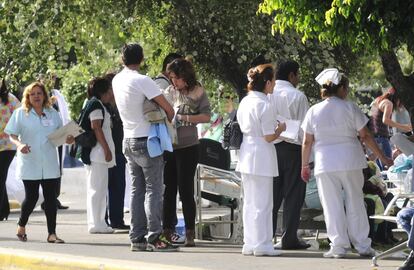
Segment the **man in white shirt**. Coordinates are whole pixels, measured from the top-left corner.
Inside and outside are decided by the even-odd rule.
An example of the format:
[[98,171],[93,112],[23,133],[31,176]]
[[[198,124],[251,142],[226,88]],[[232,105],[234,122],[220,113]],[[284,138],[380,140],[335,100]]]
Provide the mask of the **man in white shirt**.
[[[306,185],[301,178],[301,146],[303,133],[301,129],[296,140],[276,140],[275,144],[277,155],[279,172],[279,176],[274,178],[273,197],[273,232],[275,236],[277,225],[277,217],[282,201],[284,201],[283,212],[283,234],[281,240],[281,249],[307,249],[310,245],[298,240],[297,233],[300,220],[300,212],[304,201],[306,189]],[[296,88],[299,82],[299,64],[291,60],[280,62],[276,71],[276,83],[273,94],[269,95],[269,99],[274,109],[275,117],[280,116],[287,119],[303,121],[309,106],[306,96]]]
[[[164,160],[162,155],[154,158],[149,157],[147,146],[147,139],[150,127],[150,123],[144,118],[143,105],[145,98],[155,101],[166,112],[169,122],[174,117],[174,110],[162,94],[160,90],[150,77],[140,74],[138,70],[143,59],[143,48],[137,43],[125,45],[122,50],[122,58],[125,68],[113,78],[112,84],[115,99],[123,124],[124,134],[123,151],[127,160],[129,172],[132,180],[131,195],[131,221],[130,238],[132,251],[177,251],[176,247],[169,243],[161,233],[163,193],[164,188],[163,181]],[[144,197],[148,198],[146,202]]]

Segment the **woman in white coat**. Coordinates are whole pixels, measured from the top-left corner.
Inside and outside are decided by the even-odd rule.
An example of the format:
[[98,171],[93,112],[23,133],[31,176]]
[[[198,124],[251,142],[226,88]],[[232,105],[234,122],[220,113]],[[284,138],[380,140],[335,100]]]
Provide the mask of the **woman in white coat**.
[[280,252],[273,249],[272,238],[273,178],[278,176],[277,160],[275,148],[272,143],[286,129],[286,125],[282,123],[277,124],[277,120],[273,116],[272,109],[266,95],[272,93],[275,84],[274,71],[273,66],[269,64],[256,66],[248,71],[248,94],[241,102],[237,113],[237,117],[243,136],[243,141],[241,145],[239,156],[239,161],[236,170],[240,172],[243,184],[243,209],[244,243],[242,253],[244,255],[267,256],[278,256]]
[[309,158],[314,144],[315,158],[315,173],[321,203],[323,207],[328,236],[331,242],[331,249],[323,255],[329,258],[343,258],[350,248],[350,241],[361,256],[374,256],[375,252],[371,247],[371,240],[368,236],[369,230],[368,220],[364,204],[362,189],[364,181],[362,169],[367,167],[367,162],[364,155],[363,149],[358,137],[387,165],[392,164],[391,160],[386,157],[379,148],[366,126],[368,119],[354,103],[345,100],[348,92],[348,79],[336,69],[326,69],[315,79],[322,87],[321,93],[323,101],[311,107],[308,111],[302,125],[305,134],[302,147],[302,178],[306,183],[310,177]]

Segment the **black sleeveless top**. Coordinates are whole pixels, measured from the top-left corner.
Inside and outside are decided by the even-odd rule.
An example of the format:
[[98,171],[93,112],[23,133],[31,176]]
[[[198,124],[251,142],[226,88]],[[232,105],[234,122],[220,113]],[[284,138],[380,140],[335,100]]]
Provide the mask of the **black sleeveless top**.
[[388,126],[386,125],[382,122],[383,116],[384,113],[381,111],[376,103],[375,102],[371,108],[371,111],[370,128],[374,135],[375,136],[389,137],[390,135]]

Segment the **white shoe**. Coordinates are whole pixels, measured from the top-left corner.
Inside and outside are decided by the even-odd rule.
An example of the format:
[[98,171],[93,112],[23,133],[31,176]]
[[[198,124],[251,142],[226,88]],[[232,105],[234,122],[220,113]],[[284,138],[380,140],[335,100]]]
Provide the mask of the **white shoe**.
[[105,227],[107,228],[99,229],[90,229],[89,232],[91,234],[110,234],[114,233],[114,230],[110,227]]
[[253,250],[249,249],[243,247],[242,251],[242,255],[249,256],[253,255],[254,254]]
[[335,249],[331,247],[329,251],[323,254],[323,257],[328,258],[344,258],[346,254],[346,250],[340,251],[339,249]]
[[376,255],[376,251],[370,247],[369,248],[362,252],[359,252],[359,255],[362,257],[374,257]]
[[282,248],[282,244],[281,241],[277,242],[273,247],[275,249],[281,249]]
[[279,256],[283,253],[279,250],[269,250],[267,251],[255,251],[253,252],[254,256],[258,257],[259,256]]

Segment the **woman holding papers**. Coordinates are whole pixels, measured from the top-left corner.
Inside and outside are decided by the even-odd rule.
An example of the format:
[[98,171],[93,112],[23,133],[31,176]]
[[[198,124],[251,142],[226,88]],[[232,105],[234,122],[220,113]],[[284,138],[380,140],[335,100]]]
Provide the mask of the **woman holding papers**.
[[336,69],[332,68],[322,71],[315,80],[322,86],[321,94],[323,101],[311,107],[308,111],[302,125],[305,134],[302,147],[302,177],[305,182],[309,181],[310,174],[309,161],[312,145],[314,145],[315,157],[315,175],[324,213],[328,236],[331,242],[331,249],[322,256],[330,258],[342,258],[351,247],[350,241],[361,256],[372,256],[376,253],[371,247],[371,239],[368,238],[369,226],[364,204],[362,189],[364,181],[362,170],[367,164],[361,144],[357,136],[386,164],[392,164],[392,161],[385,156],[378,147],[366,126],[368,119],[358,107],[353,103],[345,100],[348,93],[348,79]]
[[[25,227],[39,197],[39,184],[42,188],[44,197],[44,208],[47,221],[48,235],[47,242],[52,243],[64,243],[64,241],[57,237],[55,229],[57,209],[56,202],[56,186],[60,173],[57,148],[48,140],[47,136],[62,126],[61,120],[57,111],[51,107],[51,100],[43,84],[39,82],[34,82],[25,88],[23,95],[22,106],[13,112],[12,116],[5,129],[11,140],[17,146],[17,177],[23,181],[25,189],[25,198],[22,204],[20,217],[18,223],[17,236],[20,241],[27,241],[26,229]],[[67,143],[72,143],[74,139],[72,136],[68,136]]]
[[241,102],[237,113],[237,117],[243,136],[243,141],[240,148],[239,161],[236,170],[240,172],[243,184],[243,196],[244,196],[243,207],[244,245],[243,244],[242,255],[269,256],[276,256],[281,252],[273,249],[272,238],[273,178],[278,176],[277,160],[276,151],[272,143],[286,129],[286,125],[282,122],[277,125],[277,121],[274,117],[273,110],[268,100],[266,95],[272,93],[275,84],[274,69],[269,63],[250,69],[247,76],[249,81],[248,86],[248,94]]

